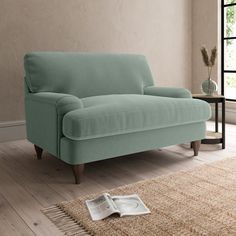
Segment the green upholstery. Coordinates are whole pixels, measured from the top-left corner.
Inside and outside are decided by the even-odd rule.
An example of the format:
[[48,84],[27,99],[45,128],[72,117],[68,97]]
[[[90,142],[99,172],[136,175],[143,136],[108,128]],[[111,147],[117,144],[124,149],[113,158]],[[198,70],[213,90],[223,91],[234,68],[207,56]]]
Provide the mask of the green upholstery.
[[144,94],[147,95],[161,96],[165,97],[182,98],[191,98],[192,96],[190,92],[186,89],[182,88],[177,88],[161,87],[149,86],[144,88]]
[[210,109],[208,104],[203,101],[192,99],[189,91],[181,88],[164,88],[154,87],[152,76],[145,58],[139,55],[115,54],[97,54],[50,52],[35,52],[25,55],[25,102],[27,137],[33,143],[66,162],[73,165],[80,164],[151,149],[190,141],[199,140],[205,137],[205,122],[210,116]]
[[80,109],[69,112],[64,116],[63,123],[63,134],[67,137],[74,140],[81,140],[108,136],[162,128],[203,121],[209,118],[209,105],[201,100],[194,99],[179,99],[155,96],[124,94],[122,95],[107,95],[91,97],[82,99],[84,109]]
[[195,123],[164,128],[145,131],[104,137],[78,141],[69,139],[65,137],[61,138],[61,150],[60,159],[69,164],[78,164],[87,163],[129,154],[160,148],[165,147],[171,145],[179,144],[202,139],[205,137],[205,122],[201,122],[199,123]]
[[82,103],[80,99],[74,96],[66,94],[55,93],[47,92],[41,92],[39,93],[27,93],[25,97],[25,105],[27,126],[27,136],[30,141],[35,144],[45,149],[55,156],[59,155],[59,147],[60,139],[62,136],[62,120],[65,114],[73,110],[78,109],[83,107]]
[[149,86],[153,85],[152,77],[146,61],[144,57],[139,55],[88,54],[49,52],[38,52],[25,55],[25,61],[26,81],[30,91],[35,93],[38,92],[51,92],[71,94],[81,98],[98,95],[115,94],[143,94],[143,86]]

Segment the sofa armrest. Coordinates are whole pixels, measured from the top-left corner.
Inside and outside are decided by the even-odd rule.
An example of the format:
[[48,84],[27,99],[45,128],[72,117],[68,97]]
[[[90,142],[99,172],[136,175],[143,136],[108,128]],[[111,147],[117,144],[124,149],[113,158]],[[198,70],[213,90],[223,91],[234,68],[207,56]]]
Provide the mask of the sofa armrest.
[[165,97],[182,98],[192,98],[192,95],[190,91],[186,89],[182,88],[178,88],[160,87],[151,86],[149,87],[145,87],[144,90],[144,94],[146,95],[161,96]]
[[30,93],[26,94],[25,99],[26,122],[27,134],[27,138],[33,143],[42,148],[46,150],[52,154],[58,157],[60,156],[60,139],[63,135],[62,134],[62,120],[65,114],[73,110],[83,108],[83,103],[79,98],[72,95],[56,93],[48,92],[41,92],[39,93]]
[[47,92],[41,92],[37,93],[30,93],[26,95],[25,100],[27,101],[31,101],[40,104],[45,104],[51,105],[58,115],[63,115],[70,111],[81,108],[83,108],[83,104],[81,100],[77,97],[72,95],[59,93]]

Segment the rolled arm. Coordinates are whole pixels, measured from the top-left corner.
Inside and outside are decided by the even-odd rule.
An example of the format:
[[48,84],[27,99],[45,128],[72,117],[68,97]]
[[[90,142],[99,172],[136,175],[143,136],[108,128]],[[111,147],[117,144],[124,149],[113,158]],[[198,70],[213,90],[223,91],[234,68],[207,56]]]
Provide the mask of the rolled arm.
[[71,95],[58,93],[46,92],[41,92],[39,93],[30,93],[26,94],[25,99],[26,123],[27,132],[27,136],[30,141],[38,146],[46,150],[55,156],[59,157],[60,153],[59,142],[62,135],[62,120],[65,114],[72,110],[79,109],[83,108],[83,104],[80,98]]
[[144,90],[144,94],[146,95],[161,96],[165,97],[182,98],[191,98],[192,96],[191,92],[188,90],[184,88],[178,88],[160,87],[151,86],[149,87],[145,87]]
[[54,108],[58,115],[62,115],[67,113],[68,112],[76,109],[83,108],[83,104],[81,100],[77,97],[72,95],[59,93],[47,92],[40,92],[38,93],[30,93],[26,95],[26,101],[30,101],[43,105],[43,104],[52,106],[52,108],[53,110]]

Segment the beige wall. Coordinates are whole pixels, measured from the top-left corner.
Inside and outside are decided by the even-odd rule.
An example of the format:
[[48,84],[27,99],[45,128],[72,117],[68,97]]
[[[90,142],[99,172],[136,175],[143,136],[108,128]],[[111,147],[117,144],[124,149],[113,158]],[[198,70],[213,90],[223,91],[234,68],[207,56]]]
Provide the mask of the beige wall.
[[[192,48],[192,91],[195,93],[201,93],[201,83],[207,79],[207,70],[202,61],[200,50],[201,46],[205,44],[209,50],[215,46],[220,49],[220,39],[219,41],[220,32],[220,28],[218,22],[220,20],[219,16],[220,0],[192,0],[192,12],[193,16],[192,21],[192,37],[193,41]],[[220,59],[219,61],[220,55],[220,51],[218,49],[218,58],[216,66],[213,71],[212,75],[212,79],[214,79],[220,87]]]
[[[192,90],[195,94],[201,92],[201,84],[207,77],[207,72],[202,60],[200,52],[200,46],[205,45],[210,49],[216,45],[219,50],[221,47],[221,0],[192,0],[192,26],[192,38],[193,42],[192,47]],[[236,124],[236,106],[235,102],[226,101],[226,122]],[[221,93],[221,52],[222,51],[218,50],[218,58],[216,66],[213,71],[212,78],[217,82],[219,89],[219,93]]]
[[0,122],[7,121],[24,120],[23,99],[23,56],[27,51],[38,50],[81,51],[90,52],[117,52],[140,53],[146,55],[152,69],[155,79],[160,86],[180,86],[191,88],[191,12],[192,8],[190,0],[118,0],[4,0],[0,0],[0,98]]

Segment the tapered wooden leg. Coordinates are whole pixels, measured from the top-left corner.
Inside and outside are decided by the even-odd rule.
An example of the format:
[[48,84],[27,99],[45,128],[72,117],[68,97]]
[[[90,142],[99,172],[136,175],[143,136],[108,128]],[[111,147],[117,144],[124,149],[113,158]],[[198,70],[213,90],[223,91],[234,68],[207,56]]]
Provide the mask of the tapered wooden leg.
[[39,147],[36,145],[34,145],[35,151],[36,151],[36,155],[38,160],[41,160],[42,158],[43,149]]
[[84,164],[80,164],[78,165],[72,165],[73,172],[75,179],[75,184],[80,184],[81,182],[81,181],[83,174],[84,168]]
[[193,147],[192,143],[194,142],[191,142],[190,145],[191,150]]
[[191,142],[191,147],[192,147],[194,152],[194,156],[198,156],[198,154],[200,147],[201,142],[202,141],[199,140]]

